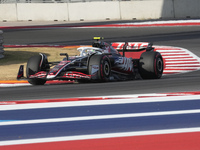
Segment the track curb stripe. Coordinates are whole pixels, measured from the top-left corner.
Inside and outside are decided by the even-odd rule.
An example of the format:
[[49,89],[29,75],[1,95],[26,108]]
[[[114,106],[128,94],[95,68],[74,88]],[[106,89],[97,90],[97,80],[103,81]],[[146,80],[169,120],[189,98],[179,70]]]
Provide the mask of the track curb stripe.
[[89,140],[68,141],[54,142],[43,143],[31,144],[15,145],[5,146],[0,146],[2,150],[34,150],[38,149],[47,150],[59,150],[63,149],[76,150],[103,150],[119,150],[123,149],[130,150],[143,150],[147,149],[160,150],[160,149],[165,150],[187,150],[191,149],[194,150],[198,150],[200,146],[199,138],[200,134],[199,132],[195,132],[197,133],[188,133],[168,134],[160,135],[138,136],[133,137],[113,138],[97,139]]
[[185,92],[167,93],[162,93],[150,94],[132,95],[113,96],[95,97],[90,97],[70,98],[50,99],[34,100],[30,100],[6,101],[0,101],[0,106],[3,105],[8,105],[25,104],[30,104],[45,103],[49,103],[64,102],[68,102],[85,101],[94,101],[113,100],[130,100],[132,99],[136,101],[136,99],[151,98],[157,98],[170,97],[188,96],[198,96],[200,95],[200,91],[195,91],[191,92]]
[[[48,144],[56,142],[62,142],[77,141],[77,142],[81,140],[96,140],[112,138],[121,138],[121,139],[129,137],[129,138],[134,137],[141,137],[146,136],[144,137],[151,136],[160,135],[162,136],[168,134],[166,135],[181,134],[197,134],[198,136],[198,138],[194,141],[198,141],[199,145],[200,145],[199,141],[200,129],[200,128],[184,128],[182,129],[177,129],[159,130],[145,131],[131,132],[113,133],[103,134],[87,135],[71,136],[61,137],[43,138],[33,139],[17,140],[5,141],[1,141],[0,144],[1,150],[2,150],[3,146],[15,146],[19,145],[22,146],[25,144],[33,144],[46,143]],[[48,148],[50,147],[45,144],[46,146],[44,147]],[[67,146],[66,142],[65,145],[66,146]],[[186,136],[185,136],[183,137],[188,137]],[[31,146],[29,145],[28,145],[26,146]],[[167,143],[169,144],[168,141]]]
[[[140,149],[169,150],[189,150],[187,149],[197,150],[200,146],[200,127],[192,127],[188,128],[184,127],[180,128],[152,130],[138,131],[125,132],[103,133],[80,135],[68,135],[52,137],[40,137],[36,138],[24,139],[17,138],[13,140],[8,140],[0,141],[0,150],[8,150],[12,149],[17,150],[33,150],[37,149],[50,150],[56,150],[67,149],[80,150],[84,149],[91,150],[95,149],[100,150],[109,150],[124,149],[129,150]],[[19,110],[24,109],[31,109],[35,107],[40,108],[44,108],[49,105],[52,107],[64,107],[96,105],[124,104],[127,103],[147,103],[151,102],[178,101],[186,101],[195,100],[199,101],[200,97],[200,91],[192,92],[184,92],[168,93],[152,94],[130,95],[112,96],[98,97],[68,98],[69,102],[65,103],[54,103],[44,105],[40,103],[42,100],[32,100],[41,104],[31,104],[30,100],[25,103],[12,103],[15,105],[0,106],[0,111],[18,110],[15,108],[19,107]],[[97,119],[111,119],[117,117],[139,117],[148,116],[185,114],[196,113],[200,113],[200,109],[193,109],[191,110],[168,111],[158,112],[132,113],[128,114],[104,115],[92,116],[88,116],[60,118],[42,119],[32,120],[25,120],[17,121],[13,120],[6,122],[0,122],[0,125],[6,126],[9,125],[32,124],[36,124],[48,122],[54,122],[87,120],[90,119],[92,120]],[[72,99],[77,101],[81,100],[85,102],[69,103]],[[65,98],[60,100],[66,100]],[[104,101],[98,101],[100,100],[106,100]],[[53,102],[52,100],[47,102]]]
[[2,121],[0,122],[0,126],[17,125],[31,124],[48,123],[68,122],[75,121],[83,121],[105,119],[110,119],[127,118],[145,117],[159,116],[170,115],[176,115],[191,114],[195,114],[200,113],[200,109],[195,109],[193,110],[186,110],[170,111],[156,112],[138,113],[121,114],[107,115],[101,115],[93,116],[75,117],[57,118],[45,119],[41,119],[23,120],[19,120],[21,121],[15,120],[17,121],[13,120],[9,121],[10,120]]

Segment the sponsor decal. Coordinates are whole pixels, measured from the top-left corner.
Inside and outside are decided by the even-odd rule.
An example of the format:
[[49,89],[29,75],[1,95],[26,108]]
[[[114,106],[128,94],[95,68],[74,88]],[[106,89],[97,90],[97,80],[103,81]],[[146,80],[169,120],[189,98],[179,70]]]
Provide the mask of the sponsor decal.
[[66,72],[65,76],[62,76],[66,78],[77,79],[90,79],[91,77],[91,76],[80,72],[70,71],[71,72]]
[[96,75],[96,74],[99,70],[99,65],[92,65],[92,69],[91,74],[92,76]]
[[[127,50],[130,49],[138,49],[147,48],[147,47],[149,43],[147,42],[136,42],[138,43],[134,42],[128,42]],[[118,50],[122,50],[125,43],[126,42],[115,42],[117,43],[112,43],[113,48],[117,49]]]
[[68,65],[71,61],[61,61],[60,63],[53,68],[51,70],[48,75],[52,75],[56,76],[62,69]]
[[39,72],[33,75],[30,75],[29,78],[45,78],[47,74],[48,73],[44,71],[40,71],[42,72]]
[[133,59],[124,57],[120,57],[116,60],[115,64],[116,62],[117,66],[118,67],[122,70],[126,71],[133,72],[133,65],[132,60]]

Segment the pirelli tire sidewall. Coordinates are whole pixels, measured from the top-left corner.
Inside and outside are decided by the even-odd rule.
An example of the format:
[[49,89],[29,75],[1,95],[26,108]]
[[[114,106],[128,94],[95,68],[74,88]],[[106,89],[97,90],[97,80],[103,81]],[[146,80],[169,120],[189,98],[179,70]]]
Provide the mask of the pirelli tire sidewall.
[[[108,81],[109,81],[109,79],[111,72],[111,66],[110,61],[108,56],[104,55],[99,55],[98,54],[91,56],[91,57],[89,61],[89,73],[92,77],[92,80],[97,81],[103,82]],[[93,65],[98,66],[98,70],[94,75],[92,72],[92,67]]]
[[33,78],[29,78],[30,75],[33,75],[38,72],[41,71],[41,67],[40,66],[42,62],[41,63],[42,59],[42,56],[40,55],[36,55],[31,57],[30,57],[27,63],[26,71],[26,75],[28,79],[28,82],[33,85],[44,85],[46,82],[47,81],[43,79]]
[[145,79],[157,79],[161,78],[163,73],[164,65],[163,59],[160,53],[158,52],[152,51],[150,52],[146,52],[142,53],[142,54],[139,61],[139,72],[142,78]]

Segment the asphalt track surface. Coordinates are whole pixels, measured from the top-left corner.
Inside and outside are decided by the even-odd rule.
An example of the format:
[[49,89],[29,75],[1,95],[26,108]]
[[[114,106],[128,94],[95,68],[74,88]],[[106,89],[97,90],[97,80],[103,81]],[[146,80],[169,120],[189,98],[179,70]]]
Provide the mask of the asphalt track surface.
[[[49,44],[72,45],[84,45],[91,44],[91,40],[93,36],[102,36],[109,42],[121,42],[125,41],[144,42],[148,41],[152,42],[156,45],[174,46],[186,48],[195,54],[200,57],[200,26],[191,26],[189,27],[154,27],[132,28],[70,28],[24,29],[16,29],[4,30],[4,44]],[[159,80],[138,80],[118,82],[77,84],[65,84],[53,85],[35,86],[0,88],[0,101],[15,100],[46,99],[58,98],[79,97],[97,96],[114,95],[134,94],[149,93],[158,93],[175,92],[196,91],[200,91],[200,71],[197,71],[189,73],[164,76]]]

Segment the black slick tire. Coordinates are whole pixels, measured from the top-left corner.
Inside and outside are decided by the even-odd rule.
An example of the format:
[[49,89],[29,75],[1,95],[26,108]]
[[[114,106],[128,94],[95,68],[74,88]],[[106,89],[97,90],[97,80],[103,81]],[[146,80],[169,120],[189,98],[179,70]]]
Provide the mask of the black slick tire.
[[146,52],[142,53],[142,54],[139,61],[139,70],[140,76],[144,79],[157,79],[161,78],[163,71],[164,66],[163,61],[163,59],[160,53],[158,52],[150,51],[152,52]]
[[[92,55],[90,59],[88,65],[88,72],[92,77],[93,80],[94,78],[94,81],[101,82],[109,81],[110,73],[111,75],[111,67],[109,58],[105,55]],[[98,68],[98,71],[94,73],[92,70],[94,66]],[[94,76],[96,77],[93,78],[93,76]]]
[[45,81],[47,80],[34,78],[29,78],[30,75],[33,75],[38,72],[41,71],[40,62],[41,64],[42,56],[40,55],[34,55],[36,56],[32,56],[31,59],[30,57],[27,63],[26,73],[27,79],[28,77],[28,82],[33,85],[43,85],[47,82]]

